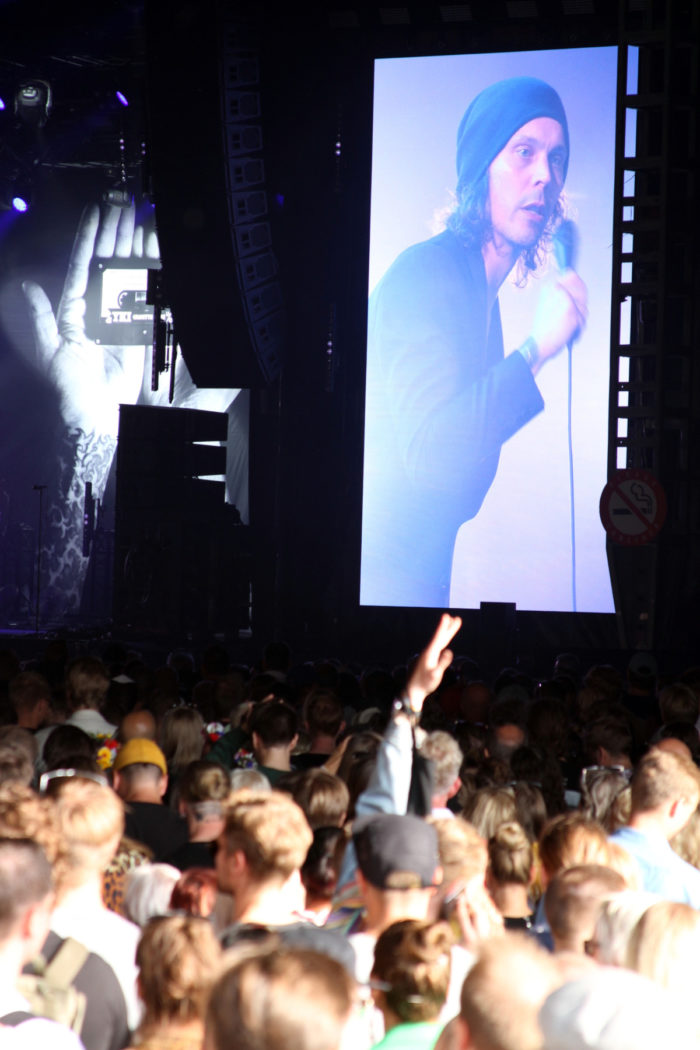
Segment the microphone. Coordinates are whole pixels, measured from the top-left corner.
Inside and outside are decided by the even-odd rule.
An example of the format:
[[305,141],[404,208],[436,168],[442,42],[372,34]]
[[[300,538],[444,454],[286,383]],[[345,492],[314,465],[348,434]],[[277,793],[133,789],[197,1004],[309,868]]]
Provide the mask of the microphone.
[[573,220],[567,219],[560,223],[553,235],[553,245],[556,264],[560,272],[570,269],[576,269],[579,245],[579,234],[577,225]]
[[[555,231],[552,240],[556,266],[560,273],[564,273],[568,269],[576,270],[579,247],[579,232],[576,224],[573,220],[567,219],[562,221]],[[569,350],[578,335],[578,330],[568,344]]]

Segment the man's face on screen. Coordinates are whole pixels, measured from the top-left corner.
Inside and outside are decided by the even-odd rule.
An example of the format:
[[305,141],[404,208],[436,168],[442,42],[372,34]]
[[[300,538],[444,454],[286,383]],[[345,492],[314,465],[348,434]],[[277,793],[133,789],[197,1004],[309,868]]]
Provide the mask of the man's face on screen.
[[562,126],[551,117],[539,117],[522,126],[511,138],[489,166],[489,208],[494,242],[497,249],[506,249],[511,246],[518,251],[532,247],[536,244],[553,212],[564,181],[566,146]]

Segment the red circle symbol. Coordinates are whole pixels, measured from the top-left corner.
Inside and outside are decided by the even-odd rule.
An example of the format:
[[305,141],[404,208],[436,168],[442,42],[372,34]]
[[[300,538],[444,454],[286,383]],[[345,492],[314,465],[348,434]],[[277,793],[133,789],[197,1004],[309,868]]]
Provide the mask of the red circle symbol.
[[651,541],[660,531],[666,518],[667,504],[663,488],[654,476],[646,470],[630,469],[619,471],[608,481],[601,495],[599,508],[601,521],[610,539],[619,545],[642,545]]

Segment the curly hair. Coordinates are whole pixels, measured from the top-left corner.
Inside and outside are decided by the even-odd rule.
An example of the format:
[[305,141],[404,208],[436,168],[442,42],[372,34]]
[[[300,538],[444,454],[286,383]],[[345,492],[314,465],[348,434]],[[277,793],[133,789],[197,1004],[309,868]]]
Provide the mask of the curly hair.
[[[453,206],[446,219],[446,225],[467,248],[481,249],[493,236],[489,204],[489,168],[476,182],[467,184],[457,189]],[[566,216],[566,198],[562,188],[551,214],[537,242],[532,246],[523,248],[517,262],[515,283],[519,288],[525,285],[529,276],[542,268],[547,254],[551,251],[553,234]]]
[[30,787],[17,783],[5,783],[0,788],[0,839],[28,839],[36,842],[42,847],[52,867],[63,862],[64,855],[64,843],[60,832],[56,810],[54,803],[48,799],[39,797]]

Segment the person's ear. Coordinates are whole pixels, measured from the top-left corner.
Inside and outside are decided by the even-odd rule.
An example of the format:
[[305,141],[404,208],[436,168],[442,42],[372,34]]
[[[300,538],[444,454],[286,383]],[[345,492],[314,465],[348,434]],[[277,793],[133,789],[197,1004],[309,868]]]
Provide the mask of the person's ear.
[[681,796],[674,800],[670,813],[673,818],[683,819],[686,824],[695,810],[696,806],[693,801],[683,796]]
[[248,865],[246,856],[243,850],[237,849],[232,853],[228,854],[231,870],[234,874],[239,875],[247,871]]
[[162,799],[166,793],[168,788],[168,778],[167,774],[162,774],[159,781],[159,794]]
[[291,742],[290,741],[289,750],[291,751],[295,748],[298,742],[299,737],[298,734],[295,734]]

